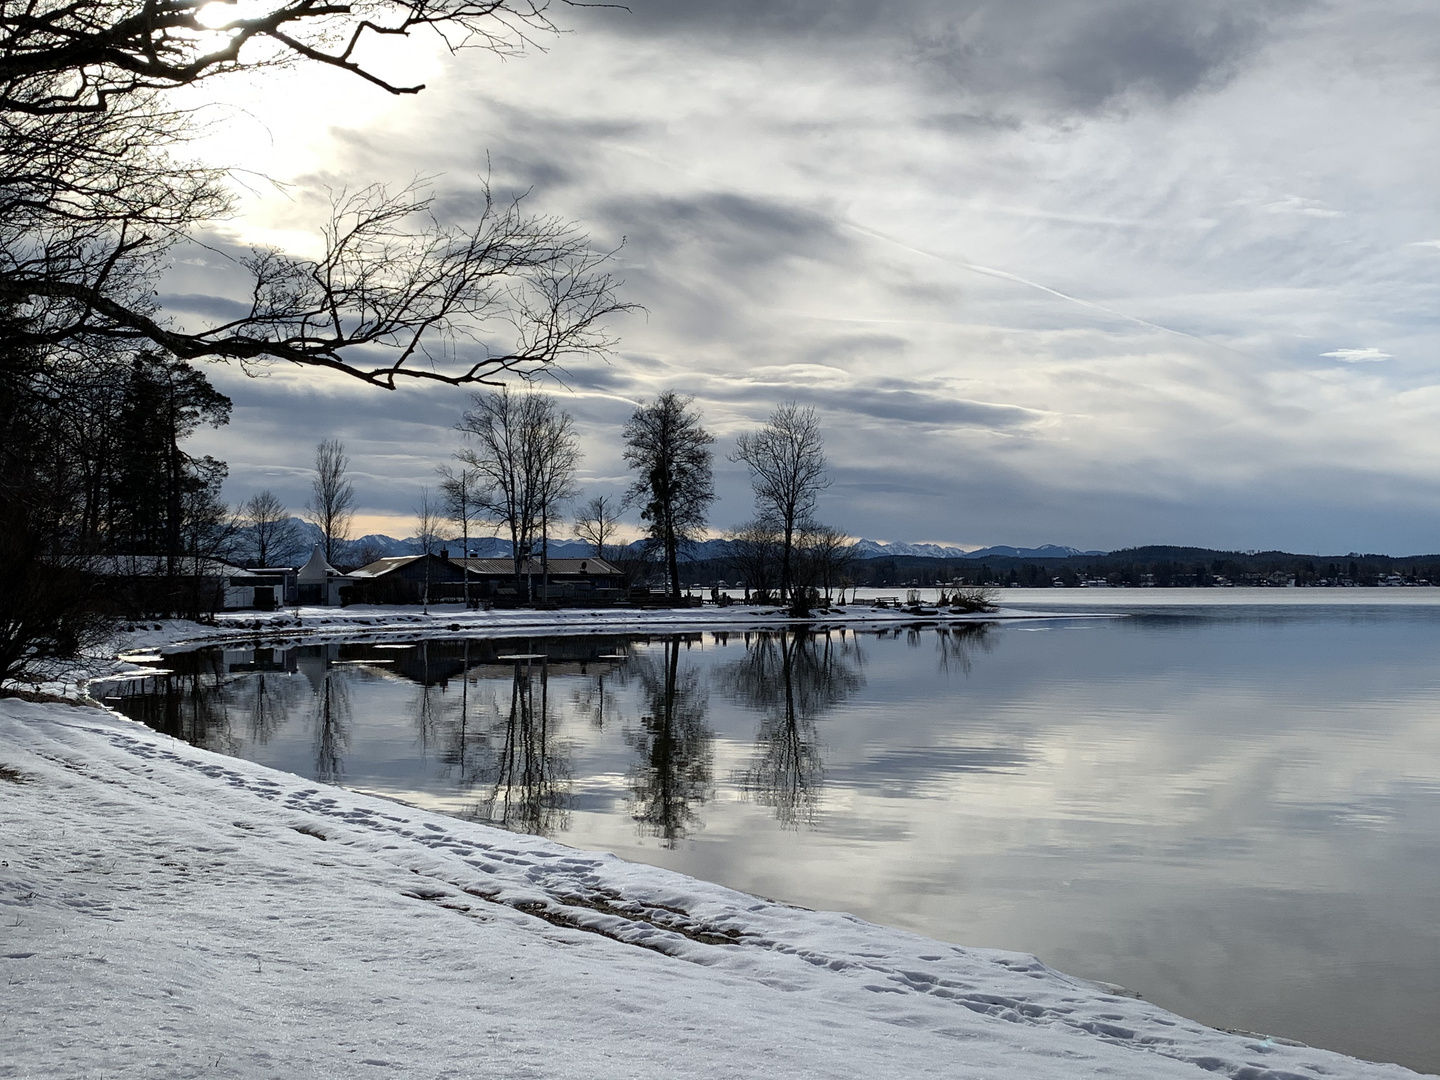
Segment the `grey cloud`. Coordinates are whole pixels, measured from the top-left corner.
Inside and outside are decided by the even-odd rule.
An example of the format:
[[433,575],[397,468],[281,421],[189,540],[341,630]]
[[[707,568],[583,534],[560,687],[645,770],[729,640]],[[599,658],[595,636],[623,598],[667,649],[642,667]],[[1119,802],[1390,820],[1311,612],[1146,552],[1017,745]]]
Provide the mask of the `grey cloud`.
[[641,141],[648,127],[640,121],[573,117],[530,103],[523,108],[494,97],[483,98],[490,126],[504,132],[504,140],[485,139],[483,143],[460,144],[452,152],[472,160],[474,169],[488,171],[497,188],[522,193],[529,190],[554,191],[566,186],[594,183],[594,155],[608,144],[629,145]]
[[986,115],[971,112],[939,111],[917,117],[917,122],[922,129],[930,129],[956,135],[971,136],[1013,131],[1021,125],[1017,118]]
[[895,334],[876,332],[858,332],[841,335],[821,341],[807,348],[805,356],[809,362],[820,363],[834,359],[870,358],[879,355],[893,355],[905,352],[912,345],[908,338]]
[[1006,92],[1029,85],[1043,88],[1050,101],[1083,110],[1093,110],[1131,91],[1170,101],[1224,79],[1261,40],[1266,25],[1255,13],[1264,7],[1223,3],[1161,4],[1131,0],[1102,4],[1036,2],[1006,6],[1003,19],[985,18],[976,34],[935,58],[956,82],[981,90]]
[[684,326],[690,340],[737,340],[740,324],[763,309],[776,293],[777,275],[788,272],[797,259],[842,264],[852,259],[853,242],[830,218],[808,207],[728,192],[712,192],[686,197],[625,197],[604,201],[590,216],[605,234],[627,236],[616,267],[626,283],[625,297],[662,314],[668,324]]
[[823,409],[848,411],[873,418],[932,426],[974,426],[990,428],[1011,428],[1036,422],[1043,415],[1033,410],[1015,406],[947,398],[937,393],[911,390],[880,390],[864,387],[811,390],[805,395]]
[[162,310],[169,312],[183,312],[200,315],[216,321],[226,322],[246,317],[250,312],[250,305],[218,296],[199,294],[178,294],[169,293],[159,295],[157,299]]
[[831,387],[757,379],[718,380],[707,388],[705,396],[714,399],[771,405],[790,398],[832,413],[849,413],[871,419],[916,424],[928,427],[958,426],[1009,429],[1036,423],[1045,415],[1029,408],[956,398],[943,386],[912,383],[904,389],[886,388],[893,380],[866,381],[852,386]]
[[1133,92],[1170,100],[1221,81],[1267,39],[1276,24],[1310,6],[1305,0],[1189,0],[1097,0],[1080,4],[1070,0],[881,0],[790,0],[781,3],[752,0],[718,4],[697,0],[645,0],[631,4],[631,14],[597,13],[588,18],[592,27],[714,41],[735,47],[824,50],[847,56],[861,66],[869,59],[909,61],[920,74],[937,80],[941,86],[981,93],[1019,94],[1062,109],[1088,112]]
[[599,207],[606,217],[629,236],[642,238],[644,251],[661,251],[698,243],[709,249],[713,259],[739,267],[765,265],[793,256],[829,257],[850,246],[850,240],[841,234],[833,220],[809,208],[723,190],[690,197],[612,200]]
[[564,391],[587,391],[623,395],[632,395],[645,392],[645,383],[627,370],[629,363],[622,365],[607,363],[601,358],[576,362],[559,363],[546,370],[545,376],[540,379],[540,386],[551,389],[547,384],[552,382]]

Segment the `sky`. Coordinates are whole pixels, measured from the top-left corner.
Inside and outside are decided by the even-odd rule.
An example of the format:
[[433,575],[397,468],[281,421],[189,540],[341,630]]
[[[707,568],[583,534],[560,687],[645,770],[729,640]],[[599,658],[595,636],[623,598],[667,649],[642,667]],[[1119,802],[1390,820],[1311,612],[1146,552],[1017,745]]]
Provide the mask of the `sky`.
[[[734,0],[636,0],[627,8],[554,9],[561,32],[514,59],[405,42],[373,54],[380,70],[424,78],[425,92],[400,99],[332,72],[299,70],[206,87],[208,129],[196,153],[242,170],[238,213],[177,254],[160,301],[187,323],[235,291],[223,255],[254,242],[310,252],[328,189],[430,178],[441,216],[464,217],[484,175],[498,193],[524,193],[533,210],[575,220],[606,250],[636,312],[612,320],[619,345],[608,357],[571,361],[549,389],[575,418],[585,453],[581,482],[588,495],[625,490],[619,431],[637,403],[667,388],[693,396],[716,440],[717,531],[751,516],[747,476],[729,457],[736,437],[791,399],[819,411],[831,469],[820,517],[855,536],[969,546],[1063,544],[1098,550],[1155,543],[1316,552],[1440,552],[1440,10],[1429,0],[1086,0]],[[192,447],[228,460],[232,501],[268,487],[296,510],[304,503],[315,442],[337,436],[350,452],[364,529],[408,536],[420,490],[461,443],[453,428],[470,401],[463,388],[377,390],[337,376],[277,368],[258,380],[221,366],[209,373],[236,404],[230,427],[197,436]]]

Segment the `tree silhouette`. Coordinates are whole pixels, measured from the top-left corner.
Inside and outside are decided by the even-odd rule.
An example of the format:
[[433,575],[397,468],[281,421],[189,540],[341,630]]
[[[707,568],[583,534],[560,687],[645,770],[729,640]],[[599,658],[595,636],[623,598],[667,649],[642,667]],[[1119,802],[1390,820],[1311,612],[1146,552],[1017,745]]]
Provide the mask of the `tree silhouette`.
[[542,561],[548,569],[548,526],[558,520],[561,506],[576,493],[575,476],[580,457],[578,438],[574,434],[572,416],[556,408],[551,398],[533,388],[518,393],[502,387],[492,392],[475,394],[458,427],[469,443],[455,454],[476,477],[475,506],[499,528],[505,528],[511,540],[515,591],[520,596],[526,563],[538,545]]
[[486,779],[490,787],[475,809],[474,816],[515,831],[547,836],[568,827],[569,762],[563,747],[559,744],[549,712],[548,669],[543,661],[536,667],[525,660],[515,661],[508,709],[495,708],[490,739],[493,754]]
[[232,208],[226,172],[183,163],[177,156],[196,130],[188,111],[168,106],[166,92],[223,74],[311,62],[336,67],[395,93],[416,93],[421,86],[397,86],[357,61],[357,52],[367,40],[432,29],[450,46],[514,54],[537,32],[552,30],[542,4],[517,0],[412,0],[354,5],[296,0],[238,10],[201,0],[134,5],[117,0],[72,0],[66,3],[0,4],[0,336],[15,344],[69,350],[144,343],[182,359],[208,357],[250,364],[276,360],[337,370],[389,388],[404,378],[463,383],[546,365],[560,356],[608,347],[602,321],[620,308],[605,261],[567,221],[525,213],[518,200],[496,202],[483,186],[466,225],[441,225],[433,215],[433,196],[422,182],[393,193],[379,184],[335,193],[318,259],[297,259],[274,250],[254,249],[239,262],[251,278],[248,311],[208,326],[180,330],[155,310],[153,285],[167,250],[194,226],[222,217]]
[[780,590],[782,602],[793,599],[795,545],[800,533],[810,524],[820,492],[829,485],[818,415],[813,408],[791,402],[779,405],[761,430],[740,435],[731,459],[746,464],[753,489],[758,520],[770,526],[778,535],[780,546]]
[[864,685],[863,658],[857,640],[851,642],[828,633],[784,630],[747,636],[744,658],[724,668],[721,678],[734,699],[761,714],[754,756],[748,769],[739,778],[740,788],[759,803],[773,808],[778,821],[787,828],[813,820],[823,782],[823,770],[816,721]]
[[693,400],[667,390],[637,408],[624,428],[625,460],[636,475],[626,495],[626,504],[640,507],[641,517],[647,524],[646,554],[658,551],[664,560],[672,598],[679,601],[681,594],[677,557],[681,548],[703,538],[708,507],[714,499],[711,444],[715,440],[701,425],[699,411],[693,408]]
[[679,670],[680,638],[665,640],[662,660],[640,655],[627,664],[626,676],[638,678],[645,705],[638,730],[626,734],[639,759],[631,771],[632,815],[642,833],[660,838],[666,847],[672,848],[699,824],[699,808],[711,795],[714,732],[706,724],[708,703],[695,670]]

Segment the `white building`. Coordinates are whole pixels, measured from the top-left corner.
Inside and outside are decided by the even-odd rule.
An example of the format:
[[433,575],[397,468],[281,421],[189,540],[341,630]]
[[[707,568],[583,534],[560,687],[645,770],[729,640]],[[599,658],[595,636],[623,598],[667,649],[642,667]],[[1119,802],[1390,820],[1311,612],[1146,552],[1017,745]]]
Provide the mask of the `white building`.
[[302,605],[327,606],[339,606],[341,602],[340,593],[341,587],[350,583],[349,577],[329,564],[322,553],[321,545],[316,544],[308,561],[297,572],[298,603]]

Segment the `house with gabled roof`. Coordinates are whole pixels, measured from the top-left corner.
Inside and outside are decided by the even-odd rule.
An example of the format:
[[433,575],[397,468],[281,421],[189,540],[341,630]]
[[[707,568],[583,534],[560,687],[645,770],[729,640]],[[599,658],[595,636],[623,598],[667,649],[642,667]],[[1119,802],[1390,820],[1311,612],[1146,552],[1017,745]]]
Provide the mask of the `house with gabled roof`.
[[432,554],[385,557],[352,571],[348,576],[346,603],[375,603],[418,604],[427,599],[431,602],[453,602],[463,599],[465,570],[448,558],[448,551],[438,555]]
[[546,561],[533,557],[523,561],[517,588],[514,560],[507,558],[472,558],[451,560],[469,572],[473,588],[478,585],[480,598],[497,603],[523,603],[531,599],[566,604],[610,603],[625,597],[625,575],[622,569],[605,559],[593,556],[586,558],[551,558]]
[[527,559],[522,565],[520,583],[517,589],[514,562],[508,558],[451,558],[447,550],[438,554],[385,557],[349,573],[343,594],[346,603],[420,603],[424,597],[433,603],[463,601],[467,592],[472,601],[508,606],[534,600],[570,604],[610,603],[625,596],[624,571],[607,560],[596,558],[551,558],[547,566],[538,558]]

